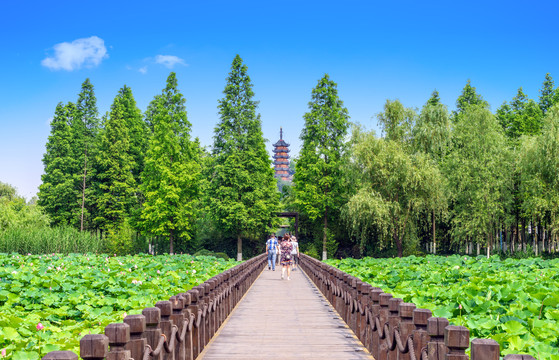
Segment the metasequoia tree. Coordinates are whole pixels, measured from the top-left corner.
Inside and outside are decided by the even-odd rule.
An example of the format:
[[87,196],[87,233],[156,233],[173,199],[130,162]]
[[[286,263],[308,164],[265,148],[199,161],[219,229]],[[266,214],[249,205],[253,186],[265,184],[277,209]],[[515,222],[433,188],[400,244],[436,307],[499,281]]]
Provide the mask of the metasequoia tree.
[[97,201],[97,216],[94,221],[104,230],[117,229],[129,217],[130,209],[135,201],[136,185],[132,170],[135,166],[130,150],[130,138],[128,126],[125,116],[125,108],[120,94],[114,99],[109,117],[105,119],[104,129],[102,130],[99,151],[97,158],[98,170],[96,177],[99,194]]
[[349,116],[347,110],[338,96],[337,85],[326,74],[312,91],[309,111],[304,116],[305,124],[300,137],[303,142],[294,177],[294,193],[296,206],[313,221],[319,218],[323,220],[323,242],[322,257],[324,261],[327,257],[328,218],[331,212],[336,211],[345,203],[342,166],[347,160],[347,147],[345,140],[349,125]]
[[260,115],[256,113],[258,103],[254,100],[253,86],[247,72],[248,69],[238,54],[233,61],[224,91],[224,97],[220,99],[218,107],[220,119],[214,130],[214,140],[210,173],[207,186],[208,204],[210,214],[223,231],[234,234],[237,241],[237,260],[242,261],[242,237],[263,232],[272,224],[279,209],[279,195],[269,154],[266,150],[261,127]]
[[73,172],[76,167],[76,162],[73,156],[72,145],[72,135],[70,124],[75,113],[75,105],[71,103],[65,106],[60,102],[56,108],[54,117],[51,122],[51,132],[46,145],[46,152],[43,157],[44,173],[41,177],[42,183],[39,187],[39,205],[43,207],[45,211],[50,217],[53,225],[64,225],[71,224],[73,215],[77,211],[79,204],[77,200],[78,196],[78,192],[74,185]]
[[162,236],[169,238],[169,251],[173,254],[175,237],[179,236],[187,240],[191,240],[191,234],[196,215],[200,181],[200,166],[198,162],[198,150],[195,142],[191,141],[190,136],[191,125],[187,118],[185,99],[178,89],[176,74],[172,72],[167,79],[167,84],[161,95],[156,96],[150,105],[153,133],[150,139],[145,159],[145,166],[141,176],[142,182],[141,189],[145,197],[141,213],[142,225],[145,232],[151,235]]

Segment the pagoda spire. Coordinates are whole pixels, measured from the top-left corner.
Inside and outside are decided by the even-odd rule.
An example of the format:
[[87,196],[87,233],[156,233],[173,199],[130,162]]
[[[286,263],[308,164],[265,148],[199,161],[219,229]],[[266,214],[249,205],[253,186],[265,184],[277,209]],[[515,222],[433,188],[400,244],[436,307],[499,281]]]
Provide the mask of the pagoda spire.
[[274,145],[273,143],[274,149],[273,148],[274,155],[273,157],[274,161],[275,177],[284,181],[291,182],[292,180],[293,171],[289,167],[289,157],[288,153],[290,152],[289,147],[290,145],[283,140],[283,129],[284,128],[280,127],[280,138]]

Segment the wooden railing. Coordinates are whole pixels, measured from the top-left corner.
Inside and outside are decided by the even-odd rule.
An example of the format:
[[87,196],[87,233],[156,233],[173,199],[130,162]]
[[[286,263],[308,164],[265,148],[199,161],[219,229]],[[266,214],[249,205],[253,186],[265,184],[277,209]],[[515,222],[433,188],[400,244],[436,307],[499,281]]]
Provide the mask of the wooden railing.
[[[145,308],[140,315],[130,315],[124,318],[123,323],[113,323],[105,327],[105,334],[93,335],[85,335],[80,341],[80,358],[88,360],[139,360],[143,359],[170,360],[191,360],[196,359],[266,265],[266,255],[262,254],[221,273],[186,292],[172,296],[169,300],[156,302],[155,307]],[[44,356],[42,360],[78,360],[78,355],[70,351],[54,351]]]
[[[300,265],[306,273],[360,340],[368,349],[376,360],[469,360],[466,350],[470,347],[471,360],[500,360],[500,346],[496,341],[489,339],[474,339],[470,344],[468,327],[452,326],[446,318],[432,317],[431,311],[426,309],[417,309],[415,304],[404,302],[379,288],[374,287],[336,268],[302,254]],[[506,355],[503,360],[535,360],[531,355]]]

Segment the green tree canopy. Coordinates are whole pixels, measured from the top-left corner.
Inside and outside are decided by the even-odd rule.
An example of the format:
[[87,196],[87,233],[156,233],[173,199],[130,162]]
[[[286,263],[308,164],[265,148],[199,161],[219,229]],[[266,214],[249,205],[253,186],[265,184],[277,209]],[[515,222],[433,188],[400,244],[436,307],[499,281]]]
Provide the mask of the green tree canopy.
[[263,232],[275,221],[275,214],[279,209],[279,195],[270,158],[266,150],[261,128],[260,114],[256,115],[257,103],[254,99],[253,85],[248,74],[248,69],[239,55],[235,55],[223,94],[225,95],[218,104],[220,119],[214,130],[214,142],[212,152],[211,170],[208,181],[207,200],[211,216],[223,231],[234,234],[237,238],[237,259],[242,260],[242,237]]
[[345,202],[344,175],[342,171],[342,166],[347,160],[347,147],[346,140],[349,124],[349,116],[347,110],[338,96],[337,85],[326,74],[312,91],[311,100],[308,105],[310,111],[304,114],[305,124],[300,137],[303,142],[302,148],[296,166],[296,171],[294,177],[294,193],[296,206],[312,220],[319,218],[323,220],[323,259],[327,258],[328,219],[333,212],[337,212]]
[[110,114],[105,120],[104,128],[101,134],[100,148],[97,157],[98,170],[96,176],[99,193],[97,200],[97,216],[95,220],[99,227],[105,230],[117,228],[129,217],[130,209],[135,201],[136,185],[132,170],[135,166],[130,150],[130,138],[127,120],[125,116],[125,107],[121,93],[115,97]]
[[156,96],[151,103],[153,134],[150,139],[145,160],[145,167],[143,172],[141,189],[145,197],[141,216],[143,229],[147,234],[168,237],[170,253],[174,251],[174,242],[177,235],[187,240],[191,240],[193,227],[196,219],[200,180],[200,166],[198,162],[198,152],[194,142],[190,138],[191,125],[187,118],[185,99],[178,89],[176,74],[172,72],[167,79],[167,84],[161,95]]
[[76,115],[76,106],[71,103],[65,106],[60,102],[56,108],[54,117],[51,122],[51,132],[46,145],[46,152],[43,157],[44,173],[41,177],[42,183],[39,187],[38,204],[43,207],[52,220],[53,225],[78,224],[79,203],[78,199],[80,194],[75,185],[74,175],[78,168],[73,147],[74,137],[70,126]]

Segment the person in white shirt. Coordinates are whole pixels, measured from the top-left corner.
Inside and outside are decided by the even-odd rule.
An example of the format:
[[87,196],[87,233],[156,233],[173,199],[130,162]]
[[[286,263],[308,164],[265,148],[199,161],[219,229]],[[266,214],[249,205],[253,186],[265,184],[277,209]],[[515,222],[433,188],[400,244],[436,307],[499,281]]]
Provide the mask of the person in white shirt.
[[299,246],[297,240],[298,239],[294,236],[291,237],[292,250],[291,252],[293,260],[292,267],[294,272],[297,268],[297,266],[299,262]]

